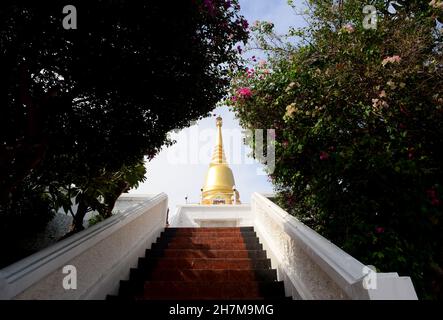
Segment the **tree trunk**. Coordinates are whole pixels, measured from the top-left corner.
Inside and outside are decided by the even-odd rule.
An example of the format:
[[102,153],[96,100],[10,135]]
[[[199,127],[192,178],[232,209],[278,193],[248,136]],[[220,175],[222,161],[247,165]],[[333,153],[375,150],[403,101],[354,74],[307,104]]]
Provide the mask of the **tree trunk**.
[[86,214],[88,210],[88,207],[85,202],[81,199],[80,199],[76,213],[73,221],[73,225],[72,232],[75,233],[84,230],[83,221]]
[[111,195],[107,195],[105,199],[106,210],[103,216],[105,218],[112,216],[112,211],[118,198],[119,198],[121,194],[127,191],[129,187],[129,183],[125,181],[120,181],[118,184],[118,189]]

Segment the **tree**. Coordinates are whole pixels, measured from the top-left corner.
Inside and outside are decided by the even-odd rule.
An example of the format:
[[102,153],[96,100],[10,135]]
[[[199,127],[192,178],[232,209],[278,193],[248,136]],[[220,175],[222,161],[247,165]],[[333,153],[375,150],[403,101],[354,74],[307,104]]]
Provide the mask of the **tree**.
[[389,1],[369,1],[377,8],[378,20],[377,29],[365,29],[363,9],[367,1],[348,0],[335,5],[330,1],[308,1],[308,27],[301,29],[290,29],[288,37],[297,37],[297,41],[288,42],[274,33],[272,24],[265,22],[254,24],[254,44],[267,52],[268,61],[261,61],[246,70],[236,72],[232,83],[230,104],[245,128],[276,128],[276,170],[268,173],[278,192],[278,202],[292,214],[365,263],[374,265],[381,271],[397,271],[412,278],[421,298],[442,298],[443,236],[443,165],[443,77],[442,30],[439,21],[443,21],[442,2],[398,1],[396,6]]
[[239,12],[237,1],[219,0],[184,0],[175,2],[131,0],[71,1],[77,10],[77,29],[65,30],[62,23],[64,16],[59,0],[33,2],[2,3],[0,11],[0,68],[2,75],[0,86],[0,103],[3,115],[0,120],[0,213],[5,214],[16,194],[29,179],[53,199],[52,204],[66,203],[66,194],[74,195],[79,205],[75,216],[75,231],[82,230],[83,215],[89,210],[98,208],[97,199],[102,196],[107,206],[103,214],[108,215],[117,195],[127,187],[128,168],[138,170],[143,158],[152,159],[162,146],[169,143],[166,135],[170,130],[184,128],[193,121],[208,115],[215,105],[224,95],[229,82],[227,69],[235,65],[238,54],[235,44],[247,39],[246,22]]

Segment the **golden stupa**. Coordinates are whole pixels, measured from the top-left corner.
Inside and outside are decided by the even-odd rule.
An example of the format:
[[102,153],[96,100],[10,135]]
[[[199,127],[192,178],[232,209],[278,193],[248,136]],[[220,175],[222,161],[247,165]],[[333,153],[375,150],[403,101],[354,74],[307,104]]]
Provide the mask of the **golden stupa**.
[[233,174],[226,161],[223,147],[222,132],[222,118],[217,116],[216,121],[217,131],[216,144],[206,176],[205,183],[201,191],[201,204],[206,205],[231,204],[240,204],[240,199],[238,191],[235,188],[235,183]]

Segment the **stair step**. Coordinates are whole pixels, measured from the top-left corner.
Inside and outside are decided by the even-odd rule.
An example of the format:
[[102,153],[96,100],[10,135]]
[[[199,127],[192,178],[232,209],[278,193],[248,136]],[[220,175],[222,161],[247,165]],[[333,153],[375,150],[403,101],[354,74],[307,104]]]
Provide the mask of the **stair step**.
[[207,249],[216,250],[261,250],[263,249],[262,245],[258,241],[254,243],[246,242],[228,243],[230,242],[194,243],[192,241],[184,242],[173,242],[161,241],[161,242],[153,244],[151,250],[174,249],[204,249],[209,250]]
[[160,236],[160,238],[166,238],[171,239],[169,238],[184,237],[189,237],[216,238],[222,237],[251,238],[257,238],[257,236],[256,232],[242,232],[244,233],[236,232],[202,232],[186,231],[184,232],[162,232]]
[[214,269],[218,270],[223,269],[237,270],[260,269],[268,269],[271,267],[271,263],[269,259],[244,259],[238,258],[234,259],[222,258],[211,258],[207,259],[203,258],[153,258],[149,259],[143,258],[139,258],[139,267],[152,268],[185,269]]
[[190,228],[184,227],[182,228],[167,228],[166,227],[165,232],[177,232],[177,231],[181,232],[185,231],[204,232],[233,232],[241,232],[254,231],[254,227],[214,227],[216,228],[211,227],[195,228]]
[[142,294],[144,289],[144,282],[127,280],[121,280],[120,283],[119,291],[118,293],[119,297],[133,297],[131,296]]
[[279,297],[284,298],[285,294],[283,282],[279,281],[272,282],[264,281],[248,281],[236,282],[238,281],[228,282],[190,281],[120,281],[119,297],[125,298],[132,297],[137,297],[147,299],[207,299],[211,300],[216,299],[238,299],[275,298]]
[[175,257],[190,258],[247,258],[256,259],[258,258],[265,259],[267,258],[265,250],[222,250],[200,249],[175,249],[153,250],[148,249],[146,252],[146,257],[153,257],[157,258],[164,257],[171,258]]
[[157,238],[157,243],[161,244],[162,243],[174,244],[178,243],[189,244],[196,244],[209,245],[221,243],[228,243],[234,245],[239,243],[241,244],[245,243],[246,244],[252,244],[250,245],[258,244],[259,242],[258,238],[254,237],[245,238],[241,237],[216,237],[218,238],[212,237],[189,237],[186,236],[182,237],[160,238]]
[[272,297],[284,297],[284,288],[282,282],[260,282],[254,281],[246,282],[242,282],[240,286],[238,282],[222,282],[216,283],[195,281],[191,283],[178,281],[148,281],[144,283],[143,298],[169,298],[180,299],[184,298],[189,299],[248,299]]
[[180,269],[153,269],[155,270],[137,269],[132,268],[130,272],[130,279],[134,281],[154,280],[163,281],[200,281],[223,282],[238,282],[239,284],[244,281],[262,281],[273,282],[277,281],[277,272],[273,269],[261,269],[239,270],[222,270]]
[[130,270],[129,280],[121,281],[118,296],[107,295],[107,300],[192,300],[196,299],[201,300],[238,300],[285,299],[285,292],[283,282],[277,281],[277,273],[275,269],[271,269],[271,263],[259,240],[253,227],[222,227],[220,228],[166,228],[151,248],[145,251],[145,257],[139,258],[137,267]]

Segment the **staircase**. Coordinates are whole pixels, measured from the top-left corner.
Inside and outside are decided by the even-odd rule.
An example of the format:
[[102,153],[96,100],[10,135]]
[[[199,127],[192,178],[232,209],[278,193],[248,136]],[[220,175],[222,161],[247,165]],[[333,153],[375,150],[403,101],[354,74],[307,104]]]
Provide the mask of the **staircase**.
[[166,228],[151,249],[146,250],[146,255],[138,260],[138,268],[130,270],[130,280],[121,281],[118,296],[108,296],[108,299],[155,300],[234,300],[285,299],[283,282],[277,281],[276,270],[271,269],[271,264],[254,231],[253,227],[241,228]]

